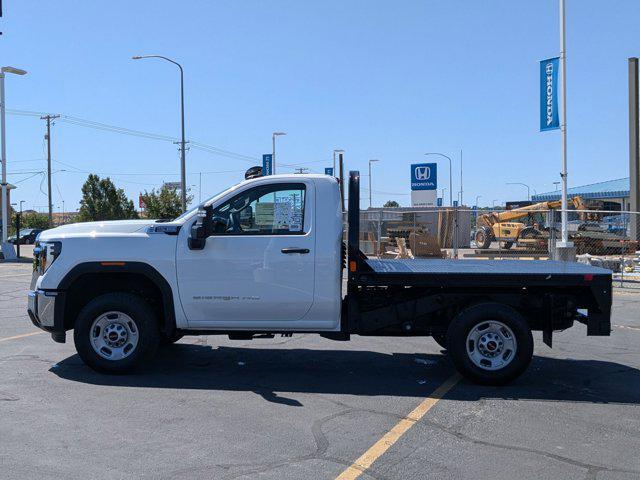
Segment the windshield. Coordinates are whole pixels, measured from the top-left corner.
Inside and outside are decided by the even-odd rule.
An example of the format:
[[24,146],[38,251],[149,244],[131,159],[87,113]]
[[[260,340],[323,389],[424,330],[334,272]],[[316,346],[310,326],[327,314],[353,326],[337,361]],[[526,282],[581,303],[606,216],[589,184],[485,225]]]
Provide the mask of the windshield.
[[[193,207],[171,221],[172,222],[178,222],[183,220],[194,214],[198,209],[200,205],[196,205],[198,206]],[[217,193],[208,199],[203,202],[202,205],[206,205],[209,204],[218,197],[222,195],[228,191],[233,189],[237,187],[237,185],[232,186],[234,187],[227,188]]]

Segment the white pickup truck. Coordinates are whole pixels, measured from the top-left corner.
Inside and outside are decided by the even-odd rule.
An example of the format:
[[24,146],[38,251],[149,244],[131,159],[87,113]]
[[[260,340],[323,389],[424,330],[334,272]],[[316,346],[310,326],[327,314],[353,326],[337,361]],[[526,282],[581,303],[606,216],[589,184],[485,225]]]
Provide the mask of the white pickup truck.
[[65,342],[66,332],[73,329],[76,348],[84,363],[101,372],[125,372],[150,359],[161,342],[173,342],[185,335],[222,334],[237,339],[312,332],[333,340],[349,340],[351,335],[399,336],[431,336],[446,349],[457,369],[469,379],[485,384],[500,384],[512,380],[527,368],[533,353],[532,329],[542,331],[544,341],[551,347],[552,331],[566,329],[578,321],[587,325],[587,335],[610,335],[611,271],[574,263],[546,261],[404,260],[368,259],[359,249],[359,173],[351,172],[349,180],[348,239],[346,248],[339,181],[325,175],[276,175],[250,179],[234,186],[170,222],[147,220],[79,223],[43,231],[34,252],[34,271],[27,312],[35,325],[51,333],[55,342]]

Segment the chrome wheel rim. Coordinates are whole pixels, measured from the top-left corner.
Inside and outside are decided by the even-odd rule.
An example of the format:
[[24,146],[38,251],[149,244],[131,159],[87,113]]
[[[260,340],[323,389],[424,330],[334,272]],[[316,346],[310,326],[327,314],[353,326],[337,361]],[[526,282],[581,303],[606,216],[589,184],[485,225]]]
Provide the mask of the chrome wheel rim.
[[108,360],[113,361],[121,360],[131,355],[136,349],[139,338],[139,330],[134,320],[128,315],[122,312],[116,311],[109,311],[98,316],[94,321],[90,330],[90,343],[95,352],[101,357]]
[[493,371],[501,369],[505,367],[511,363],[515,357],[517,350],[517,342],[512,330],[505,324],[496,320],[487,320],[476,325],[469,333],[466,340],[466,349],[469,359],[478,367],[484,370]]

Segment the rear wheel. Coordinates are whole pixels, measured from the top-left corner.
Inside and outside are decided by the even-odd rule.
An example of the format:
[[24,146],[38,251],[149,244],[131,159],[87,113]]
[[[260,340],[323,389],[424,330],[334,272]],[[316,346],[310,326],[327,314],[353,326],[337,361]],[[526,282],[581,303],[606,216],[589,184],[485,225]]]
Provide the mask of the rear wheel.
[[447,333],[448,351],[457,370],[468,379],[477,383],[489,385],[498,385],[505,384],[515,379],[528,367],[533,355],[533,338],[529,326],[518,312],[506,305],[494,303],[487,303],[474,306],[460,313],[452,322]]
[[519,238],[526,239],[537,238],[541,238],[542,234],[539,230],[534,227],[530,226],[523,228],[520,233]]
[[154,355],[160,339],[157,321],[153,312],[148,303],[138,296],[126,293],[112,293],[99,296],[87,304],[81,311],[76,320],[74,331],[74,342],[79,356],[92,369],[105,373],[124,373],[130,371]]

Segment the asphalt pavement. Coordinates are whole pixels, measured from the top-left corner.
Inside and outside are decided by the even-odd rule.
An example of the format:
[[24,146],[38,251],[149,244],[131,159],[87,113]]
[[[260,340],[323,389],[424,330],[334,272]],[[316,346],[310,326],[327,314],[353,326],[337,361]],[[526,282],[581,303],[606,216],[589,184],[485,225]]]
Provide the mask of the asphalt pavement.
[[[0,478],[7,479],[333,479],[338,478],[385,479],[640,479],[640,294],[615,292],[612,337],[588,337],[582,324],[554,336],[554,349],[547,348],[536,334],[535,358],[529,370],[510,386],[495,388],[476,386],[456,377],[450,362],[433,340],[425,338],[355,338],[350,342],[336,342],[311,335],[233,342],[222,336],[186,337],[175,345],[161,349],[156,360],[134,375],[118,376],[100,375],[85,367],[75,353],[71,336],[63,346],[32,326],[25,312],[31,265],[0,263]],[[437,391],[448,381],[452,385],[440,399]]]

